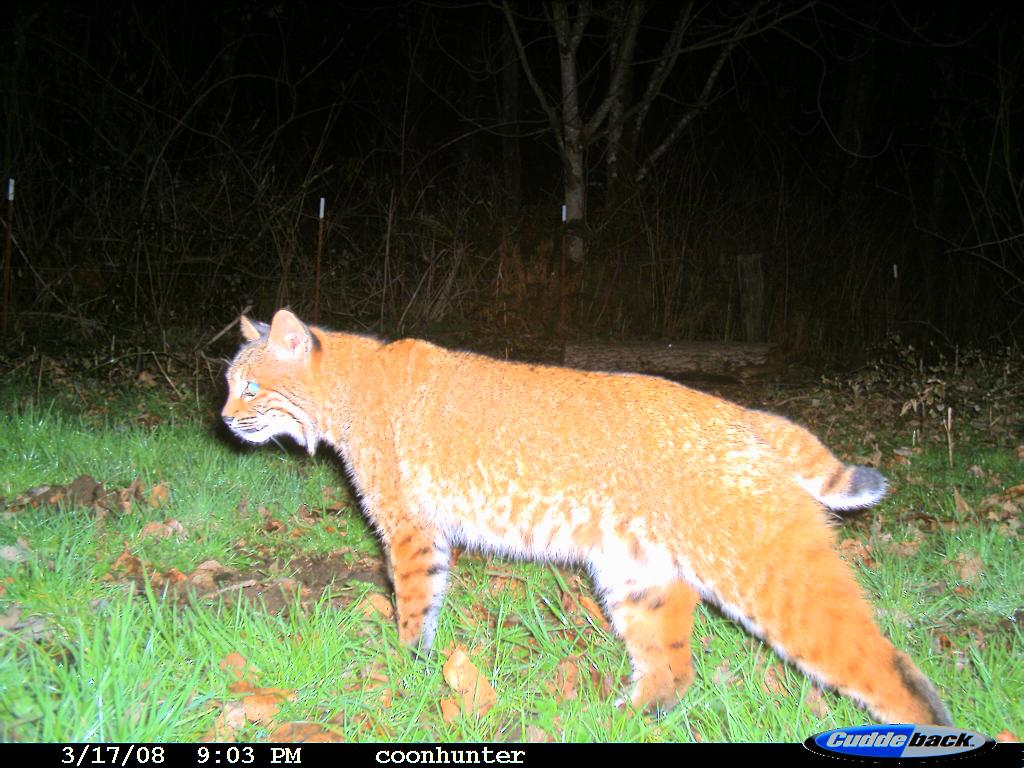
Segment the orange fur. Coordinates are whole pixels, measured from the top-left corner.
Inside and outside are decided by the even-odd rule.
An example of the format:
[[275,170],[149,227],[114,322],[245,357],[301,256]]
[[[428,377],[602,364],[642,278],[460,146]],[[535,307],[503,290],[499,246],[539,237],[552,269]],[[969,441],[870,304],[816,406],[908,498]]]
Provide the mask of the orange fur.
[[650,376],[596,373],[505,362],[412,340],[391,342],[307,327],[287,310],[280,310],[269,327],[241,318],[245,343],[228,370],[229,397],[221,415],[240,438],[258,443],[289,434],[312,453],[321,441],[338,450],[387,553],[396,597],[401,642],[429,650],[446,584],[450,545],[464,545],[509,556],[586,564],[617,632],[624,638],[634,668],[631,703],[643,707],[673,705],[693,680],[690,644],[693,608],[701,597],[715,603],[808,674],[863,703],[883,721],[950,724],[950,717],[926,677],[884,638],[849,567],[836,555],[833,532],[821,506],[865,506],[885,494],[884,480],[872,469],[844,466],[809,433],[791,422]]

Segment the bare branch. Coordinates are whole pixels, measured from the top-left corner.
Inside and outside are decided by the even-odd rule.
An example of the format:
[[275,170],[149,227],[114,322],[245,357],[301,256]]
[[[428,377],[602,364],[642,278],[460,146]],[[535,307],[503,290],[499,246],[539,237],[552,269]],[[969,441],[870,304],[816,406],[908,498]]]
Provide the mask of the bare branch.
[[681,42],[686,30],[689,26],[693,9],[693,0],[691,0],[682,7],[660,57],[643,96],[635,109],[637,110],[632,132],[632,145],[637,144],[639,134],[653,101],[660,92],[668,76],[673,69],[682,49]]
[[514,40],[519,60],[529,83],[542,109],[548,117],[554,137],[559,149],[560,155],[564,156],[565,148],[557,114],[547,99],[543,91],[539,85],[529,64],[528,58],[514,18],[508,0],[502,0],[502,10]]
[[[592,9],[589,0],[585,0],[580,2],[578,11],[572,27],[572,33],[570,41],[570,50],[575,54],[582,39],[583,34],[592,16]],[[565,6],[564,2],[558,2],[559,5]]]
[[622,42],[613,69],[612,77],[606,98],[583,128],[583,138],[584,142],[588,141],[602,124],[616,100],[620,98],[626,75],[632,65],[636,39],[640,23],[645,11],[642,0],[631,0],[627,14],[627,19],[622,34]]
[[711,70],[695,105],[685,114],[680,119],[661,143],[655,148],[644,162],[637,175],[637,181],[643,180],[657,161],[661,158],[682,132],[698,115],[706,109],[717,79],[735,47],[747,33],[756,20],[760,8],[764,5],[766,0],[762,0],[753,7],[745,20],[736,30],[730,41],[723,49]]

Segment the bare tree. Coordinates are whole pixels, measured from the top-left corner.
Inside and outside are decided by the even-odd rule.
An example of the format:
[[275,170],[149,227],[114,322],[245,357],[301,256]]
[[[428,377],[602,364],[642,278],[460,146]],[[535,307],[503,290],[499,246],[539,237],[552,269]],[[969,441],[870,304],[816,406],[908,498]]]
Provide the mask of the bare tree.
[[[522,35],[522,20],[508,0],[502,0],[502,10],[513,39],[525,77],[549,123],[564,170],[564,189],[568,235],[568,258],[579,264],[585,259],[585,244],[578,228],[586,218],[587,152],[596,144],[604,142],[608,192],[614,201],[621,180],[642,184],[660,160],[697,117],[709,107],[724,67],[735,49],[745,39],[763,32],[808,6],[787,10],[765,10],[766,2],[756,2],[737,17],[702,25],[699,35],[694,34],[696,18],[705,11],[695,11],[693,2],[682,3],[642,91],[633,82],[637,61],[637,38],[642,22],[652,6],[642,0],[615,0],[598,8],[589,0],[574,3],[558,0],[544,5],[545,18],[555,34],[560,82],[557,96],[543,86]],[[719,52],[703,77],[703,87],[641,157],[641,140],[652,106],[665,91],[666,84],[687,54],[718,48]],[[580,45],[594,20],[604,21],[604,37],[608,68],[604,93],[588,116],[581,105],[584,79],[597,76],[594,69],[581,76]]]

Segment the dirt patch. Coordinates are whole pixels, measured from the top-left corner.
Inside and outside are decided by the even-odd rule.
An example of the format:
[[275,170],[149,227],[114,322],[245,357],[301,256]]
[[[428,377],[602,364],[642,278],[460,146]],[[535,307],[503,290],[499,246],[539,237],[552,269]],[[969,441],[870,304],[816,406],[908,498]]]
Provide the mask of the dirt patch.
[[284,566],[274,563],[242,571],[224,566],[214,559],[199,564],[191,573],[183,573],[173,568],[163,572],[152,569],[126,549],[117,559],[105,579],[112,582],[129,584],[136,594],[144,594],[147,580],[152,591],[185,606],[192,601],[210,602],[222,601],[228,604],[241,600],[275,614],[285,614],[297,607],[304,612],[326,596],[335,608],[345,607],[354,601],[358,590],[351,589],[352,585],[371,584],[390,594],[390,585],[384,563],[379,557],[362,556],[352,564],[349,550],[340,550],[324,555],[297,558]]
[[371,584],[390,594],[391,588],[384,562],[379,558],[365,556],[352,563],[347,563],[348,555],[347,551],[337,551],[324,555],[298,558],[290,562],[282,571],[291,575],[268,579],[254,570],[239,574],[237,580],[229,579],[219,585],[213,595],[229,603],[241,599],[256,605],[262,605],[266,611],[278,614],[294,609],[298,605],[306,613],[314,604],[326,596],[334,608],[348,607],[356,598],[357,591],[350,588],[356,584]]
[[320,595],[325,589],[355,583],[368,583],[389,591],[391,587],[384,561],[377,557],[362,556],[353,563],[345,563],[348,553],[340,550],[326,555],[298,558],[290,562],[286,570],[294,573],[295,577],[315,593]]
[[[241,598],[272,613],[281,613],[300,605],[304,611],[326,594],[336,607],[344,607],[354,599],[352,585],[370,584],[390,594],[390,584],[384,563],[379,557],[361,556],[354,560],[350,550],[344,549],[321,555],[299,557],[284,564],[270,560],[243,571],[224,566],[214,559],[201,563],[189,574],[172,568],[162,572],[132,553],[126,546],[103,579],[108,582],[123,584],[139,595],[145,593],[147,581],[154,592],[184,604],[193,599],[206,601],[221,600],[231,603]],[[89,509],[101,520],[108,514],[129,514],[135,506],[155,509],[164,505],[170,496],[167,486],[161,483],[148,488],[137,478],[126,486],[108,487],[88,475],[80,475],[67,484],[46,484],[30,488],[9,498],[0,498],[0,513],[15,514],[26,511],[65,508]],[[142,537],[180,534],[183,529],[177,521],[151,522],[143,531]],[[19,562],[28,556],[28,551],[11,546],[0,553],[6,559]]]
[[149,488],[137,477],[128,486],[107,488],[100,482],[88,475],[80,475],[67,484],[45,484],[28,489],[9,499],[0,498],[0,509],[7,513],[15,513],[29,509],[56,508],[62,505],[69,507],[91,509],[99,520],[110,513],[127,514],[131,512],[133,504],[143,505],[155,509],[164,505],[170,497],[167,486],[161,483]]

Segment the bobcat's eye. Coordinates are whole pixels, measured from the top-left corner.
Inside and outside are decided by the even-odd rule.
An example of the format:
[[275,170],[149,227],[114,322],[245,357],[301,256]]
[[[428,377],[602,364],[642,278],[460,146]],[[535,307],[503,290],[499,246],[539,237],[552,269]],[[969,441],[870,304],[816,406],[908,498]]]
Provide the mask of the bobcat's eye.
[[243,399],[251,399],[259,389],[259,385],[254,381],[247,381],[240,395]]

